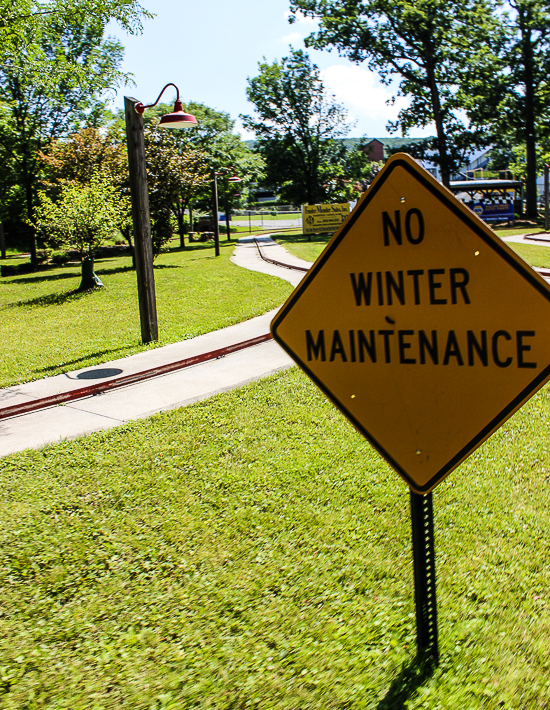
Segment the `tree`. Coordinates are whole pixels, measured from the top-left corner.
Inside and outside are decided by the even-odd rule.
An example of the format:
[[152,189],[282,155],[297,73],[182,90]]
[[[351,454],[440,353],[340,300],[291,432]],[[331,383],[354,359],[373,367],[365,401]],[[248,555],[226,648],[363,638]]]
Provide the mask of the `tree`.
[[[51,32],[51,27],[71,27],[94,24],[95,29],[102,34],[109,22],[115,22],[129,33],[139,33],[142,29],[142,19],[153,17],[152,13],[147,11],[135,0],[0,0],[0,65],[5,66],[18,63],[20,57],[24,55],[35,71],[42,73],[44,78],[51,77],[55,80],[55,74],[50,72],[50,61],[41,41]],[[81,78],[85,78],[85,68],[75,62],[73,72]]]
[[345,154],[345,147],[337,139],[349,131],[346,112],[334,99],[325,92],[318,67],[312,62],[307,54],[299,50],[292,50],[290,56],[271,64],[259,63],[259,75],[248,79],[247,97],[254,106],[257,116],[241,116],[245,127],[255,132],[258,139],[259,150],[266,160],[266,174],[268,183],[279,185],[282,199],[295,204],[313,204],[327,199],[329,191],[328,186],[334,169],[337,174]]
[[[53,139],[62,137],[95,120],[101,114],[104,104],[102,100],[104,92],[126,80],[126,76],[120,70],[122,47],[119,42],[103,38],[103,30],[94,22],[77,26],[61,27],[49,20],[40,34],[40,41],[19,57],[13,58],[9,64],[0,66],[0,104],[3,110],[0,120],[0,159],[12,169],[9,180],[12,197],[12,209],[16,210],[11,217],[27,223],[32,229],[35,204],[42,164],[38,154]],[[43,72],[35,69],[33,49],[49,59],[49,72]],[[35,262],[36,243],[33,230],[30,236],[31,261]],[[75,65],[80,69],[75,75]]]
[[97,128],[87,127],[63,139],[55,139],[42,151],[37,152],[43,168],[40,172],[40,187],[54,200],[59,197],[63,184],[78,184],[85,186],[89,184],[93,175],[98,171],[109,176],[112,184],[120,196],[121,203],[128,206],[127,212],[120,212],[121,220],[119,228],[133,253],[131,212],[129,200],[130,196],[127,149],[123,142],[123,138],[113,127],[100,132]]
[[121,219],[121,213],[129,208],[122,204],[116,189],[106,175],[96,171],[92,176],[88,186],[77,183],[67,183],[62,186],[59,199],[55,202],[45,193],[40,193],[36,213],[36,228],[44,243],[54,246],[66,246],[79,250],[82,265],[82,280],[80,291],[102,285],[93,271],[93,250],[116,231]]
[[290,0],[295,19],[297,12],[320,19],[320,30],[306,39],[306,44],[318,48],[336,47],[343,54],[359,64],[364,61],[388,84],[397,76],[400,80],[398,95],[411,97],[411,106],[400,111],[397,122],[389,125],[393,131],[400,129],[405,136],[412,127],[425,127],[435,122],[436,139],[426,146],[428,158],[439,164],[443,183],[448,185],[452,171],[459,167],[465,154],[485,141],[484,131],[470,130],[461,118],[459,111],[462,107],[458,90],[465,67],[471,56],[471,47],[486,42],[490,32],[490,13],[482,0],[302,0]]
[[537,214],[537,144],[546,142],[550,136],[548,125],[548,116],[550,105],[548,78],[550,70],[550,9],[547,3],[540,0],[512,0],[506,3],[494,2],[493,12],[500,20],[499,32],[495,32],[489,45],[484,48],[478,59],[469,69],[465,104],[472,122],[482,126],[489,126],[494,144],[500,149],[510,150],[523,146],[525,155],[526,211],[528,218],[535,218]]
[[207,157],[203,151],[191,148],[180,140],[176,134],[159,128],[158,119],[148,122],[145,132],[145,137],[150,210],[151,214],[154,254],[158,255],[161,249],[170,238],[172,234],[170,215],[173,214],[177,221],[181,247],[185,247],[184,217],[186,208],[194,197],[209,184],[207,165]]

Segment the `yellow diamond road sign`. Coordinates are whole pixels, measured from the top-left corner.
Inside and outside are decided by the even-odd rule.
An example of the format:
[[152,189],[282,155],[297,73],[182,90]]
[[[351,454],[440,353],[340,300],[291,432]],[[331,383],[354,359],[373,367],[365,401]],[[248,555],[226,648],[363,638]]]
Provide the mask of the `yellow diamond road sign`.
[[273,337],[417,493],[428,493],[490,435],[550,378],[550,287],[466,207],[409,156],[401,153],[391,158],[272,322]]

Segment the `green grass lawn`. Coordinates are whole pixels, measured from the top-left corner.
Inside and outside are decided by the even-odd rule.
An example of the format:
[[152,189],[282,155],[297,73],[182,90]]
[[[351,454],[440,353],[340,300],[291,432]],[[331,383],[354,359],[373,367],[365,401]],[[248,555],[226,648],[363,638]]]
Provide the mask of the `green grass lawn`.
[[[321,252],[331,238],[331,235],[311,235],[311,242],[308,241],[308,237],[300,233],[293,234],[283,233],[273,233],[273,238],[291,253],[296,256],[307,261],[314,261]],[[550,248],[543,246],[510,242],[507,244],[532,266],[543,267],[550,267]],[[500,233],[496,232],[501,236],[507,236]]]
[[[96,260],[96,271],[105,285],[104,289],[79,294],[75,292],[80,282],[80,266],[68,266],[30,274],[0,279],[0,308],[3,313],[0,326],[0,386],[18,383],[96,364],[138,352],[146,347],[141,344],[136,279],[129,257]],[[159,256],[155,263],[155,271],[160,345],[188,338],[251,318],[281,304],[292,289],[288,282],[234,266],[229,259],[235,244],[221,241],[221,257],[215,258],[212,244],[196,243],[184,251],[174,250]]]
[[550,523],[549,390],[545,388],[434,492],[441,664],[430,677],[415,666],[415,638],[408,488],[296,368],[208,401],[74,441],[7,457],[0,461],[0,706],[5,710],[123,710],[249,710],[479,710],[542,710],[550,706]]

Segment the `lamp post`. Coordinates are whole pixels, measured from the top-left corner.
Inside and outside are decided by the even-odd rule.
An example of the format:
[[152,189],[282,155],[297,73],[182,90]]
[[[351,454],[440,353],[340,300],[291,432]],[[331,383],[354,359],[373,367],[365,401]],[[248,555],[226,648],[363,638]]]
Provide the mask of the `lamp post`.
[[155,106],[168,86],[176,87],[177,95],[173,113],[163,115],[159,123],[159,127],[174,129],[197,126],[197,121],[195,117],[184,112],[179,96],[179,89],[174,83],[168,83],[162,90],[154,104],[145,105],[136,99],[124,96],[127,143],[134,240],[134,245],[142,342],[147,343],[158,340],[158,328],[151,233],[145,151],[143,115],[145,109]]
[[[217,176],[226,175],[229,171],[233,171],[233,175],[228,178],[228,182],[233,183],[241,182],[241,178],[236,175],[236,171],[232,166],[221,170],[217,172],[214,167],[211,170],[212,192],[212,207],[214,223],[215,256],[220,256],[219,239],[218,204]],[[227,191],[224,191],[225,215],[227,238],[230,242],[230,233],[228,207]]]

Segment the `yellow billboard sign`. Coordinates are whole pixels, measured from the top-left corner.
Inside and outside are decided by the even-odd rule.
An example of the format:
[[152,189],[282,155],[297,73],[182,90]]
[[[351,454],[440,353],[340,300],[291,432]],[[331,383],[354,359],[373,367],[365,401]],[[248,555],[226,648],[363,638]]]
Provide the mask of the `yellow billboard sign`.
[[485,224],[407,154],[393,155],[271,323],[274,338],[417,493],[428,493],[488,437],[550,378],[550,287]]
[[349,203],[340,203],[336,204],[302,205],[303,234],[328,233],[336,231],[342,224],[350,212]]

